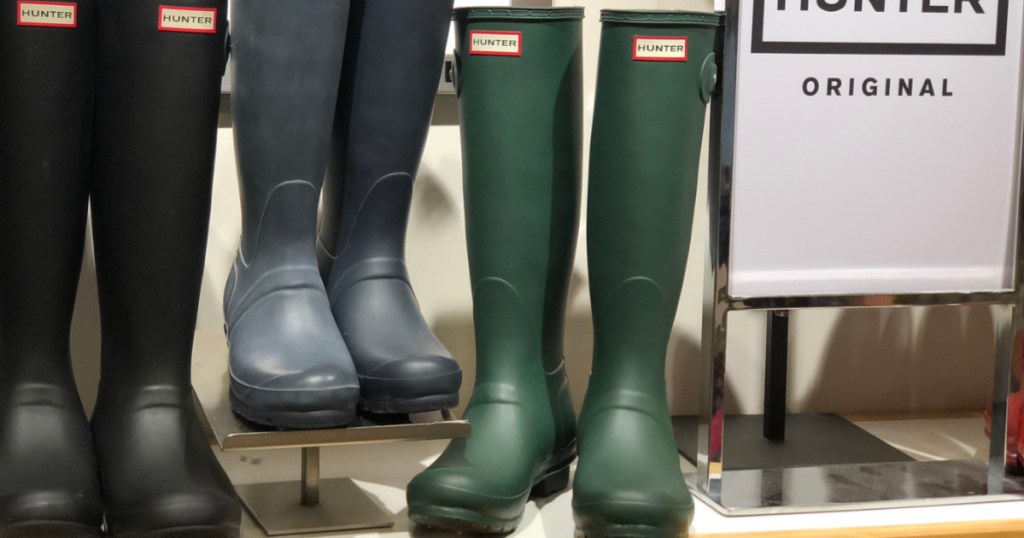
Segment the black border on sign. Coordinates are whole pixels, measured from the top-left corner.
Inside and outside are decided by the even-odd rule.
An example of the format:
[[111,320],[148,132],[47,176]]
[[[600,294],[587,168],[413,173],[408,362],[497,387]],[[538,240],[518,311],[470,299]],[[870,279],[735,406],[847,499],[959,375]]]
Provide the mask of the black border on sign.
[[996,42],[992,44],[943,44],[921,43],[853,43],[805,42],[766,42],[764,38],[765,0],[754,0],[755,4],[753,22],[752,53],[803,54],[851,54],[874,55],[950,55],[973,56],[1005,56],[1006,46],[1009,0],[999,0],[998,10]]

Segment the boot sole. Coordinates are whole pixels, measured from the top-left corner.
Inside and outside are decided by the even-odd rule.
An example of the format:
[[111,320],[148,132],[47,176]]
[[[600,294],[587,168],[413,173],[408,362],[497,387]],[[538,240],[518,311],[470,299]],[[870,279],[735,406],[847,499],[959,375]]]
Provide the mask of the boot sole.
[[675,532],[660,528],[647,526],[625,525],[607,525],[582,528],[577,528],[575,532],[575,538],[687,538],[689,534],[688,530]]
[[100,528],[71,523],[57,522],[30,522],[16,524],[0,528],[0,538],[98,538],[103,535]]
[[223,527],[199,526],[197,527],[183,527],[139,533],[107,534],[111,538],[239,538],[240,532],[237,528]]
[[405,399],[371,400],[361,399],[358,404],[358,409],[377,414],[410,414],[440,411],[453,408],[458,405],[459,393],[452,394],[434,395],[416,398]]
[[432,528],[460,533],[491,534],[506,534],[513,531],[517,526],[522,516],[509,520],[504,520],[483,515],[467,509],[443,507],[431,507],[423,511],[428,512],[409,516],[414,523]]
[[[417,524],[443,530],[484,534],[504,534],[514,531],[518,526],[522,517],[522,513],[513,518],[507,519],[496,518],[467,509],[441,506],[425,506],[416,508],[417,513],[409,515],[410,520]],[[572,449],[573,456],[567,461],[551,468],[536,481],[529,494],[529,499],[541,499],[553,496],[569,487],[570,466],[575,457],[575,449]]]
[[346,411],[329,410],[306,412],[282,411],[271,411],[256,409],[244,403],[231,392],[230,399],[233,412],[248,421],[259,425],[285,429],[318,429],[343,427],[351,425],[357,419],[356,410]]

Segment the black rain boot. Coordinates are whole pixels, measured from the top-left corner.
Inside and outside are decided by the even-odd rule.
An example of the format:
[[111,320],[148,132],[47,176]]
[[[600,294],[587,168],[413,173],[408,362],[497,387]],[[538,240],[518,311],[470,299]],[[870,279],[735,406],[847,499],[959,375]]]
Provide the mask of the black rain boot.
[[226,0],[178,0],[172,7],[159,0],[102,0],[98,6],[98,53],[96,94],[95,183],[92,198],[94,233],[103,336],[102,376],[93,429],[99,459],[109,535],[118,537],[201,538],[237,537],[241,510],[231,484],[215,458],[193,407],[190,378],[192,347],[207,241],[221,76],[225,65]]
[[235,140],[243,214],[242,242],[225,293],[225,315],[230,346],[231,405],[237,414],[255,423],[286,428],[344,427],[355,419],[360,387],[350,353],[334,321],[316,260],[316,219],[343,56],[349,0],[236,0],[233,4],[234,95],[232,99]]
[[319,254],[334,317],[348,345],[358,373],[361,388],[360,407],[374,413],[418,413],[456,407],[462,378],[461,369],[424,321],[410,283],[405,260],[405,240],[414,180],[424,148],[443,60],[453,0],[353,0],[346,49],[319,232]]
[[22,6],[15,0],[0,0],[0,538],[100,537],[103,514],[93,440],[71,371],[69,336],[82,256],[91,169],[92,94],[95,45],[95,3],[83,0],[72,6]]

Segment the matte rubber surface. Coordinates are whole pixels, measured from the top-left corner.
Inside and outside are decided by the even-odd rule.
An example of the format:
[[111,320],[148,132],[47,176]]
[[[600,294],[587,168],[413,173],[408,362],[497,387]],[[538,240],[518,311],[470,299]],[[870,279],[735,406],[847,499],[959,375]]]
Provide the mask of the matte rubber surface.
[[506,519],[488,517],[467,509],[438,506],[422,507],[414,514],[410,513],[410,520],[419,525],[461,533],[496,534],[505,534],[513,531],[518,527],[522,516]]
[[[442,529],[501,533],[515,528],[535,484],[553,490],[548,474],[569,464],[575,456],[575,419],[562,353],[565,307],[578,230],[581,181],[582,71],[581,67],[582,27],[579,10],[521,10],[512,18],[471,18],[467,15],[491,10],[456,10],[458,86],[462,128],[465,199],[477,353],[477,381],[465,416],[473,425],[472,437],[453,441],[433,465],[413,479],[408,489],[410,518]],[[522,57],[469,55],[470,31],[522,31]]]
[[37,521],[30,523],[22,523],[4,527],[0,527],[0,538],[100,538],[103,534],[100,528],[71,523]]
[[233,410],[236,414],[244,419],[257,424],[270,425],[284,429],[308,429],[342,427],[347,426],[356,420],[355,407],[343,410],[295,411],[276,411],[270,412],[260,409],[250,407],[236,396],[232,390],[229,396]]
[[[573,506],[576,524],[589,538],[661,538],[686,534],[693,512],[693,503],[680,469],[667,400],[665,370],[667,347],[678,304],[689,248],[705,114],[701,90],[713,79],[716,24],[666,23],[667,17],[653,17],[654,23],[625,18],[626,22],[606,21],[603,26],[591,152],[587,234],[591,300],[593,306],[595,343],[592,373],[580,420],[580,456],[574,484]],[[686,61],[648,61],[633,59],[637,36],[688,38]]]
[[243,220],[241,245],[224,293],[224,306],[230,350],[230,387],[238,414],[264,425],[288,428],[334,427],[347,418],[354,418],[360,384],[346,344],[335,323],[316,259],[316,214],[327,161],[332,119],[337,97],[349,9],[349,0],[238,0],[232,4],[232,36],[234,60],[232,105]]
[[612,525],[604,527],[598,527],[587,529],[577,529],[575,533],[575,538],[686,538],[690,535],[687,531],[677,532],[670,531],[662,528],[642,526],[631,526]]
[[[472,532],[486,534],[500,534],[514,531],[522,519],[522,512],[512,517],[499,517],[471,509],[433,504],[410,505],[410,519],[415,523],[431,527],[462,532]],[[552,466],[545,465],[544,469],[528,491],[511,496],[515,498],[543,499],[553,496],[567,489],[569,485],[571,461],[575,458],[575,446],[556,458],[562,461]],[[508,499],[491,499],[492,502],[502,502]]]
[[333,315],[349,347],[359,377],[362,409],[380,413],[416,413],[456,407],[463,372],[424,320],[410,282],[405,260],[405,242],[414,181],[424,149],[450,24],[453,0],[353,0],[324,192],[318,244],[321,269],[325,277]]
[[216,527],[203,526],[199,527],[183,527],[143,533],[107,535],[113,538],[223,538],[239,538],[240,534],[237,528]]
[[97,3],[98,47],[95,111],[95,181],[91,199],[102,330],[102,378],[92,426],[102,477],[108,535],[119,536],[195,527],[223,529],[227,534],[240,525],[241,509],[231,484],[215,458],[195,412],[191,392],[191,355],[206,249],[221,80],[225,64],[226,0],[175,0],[174,6],[216,11],[214,34],[160,31],[162,0],[103,0]]
[[[18,1],[0,0],[0,523],[0,537],[24,537],[73,536],[99,532],[103,515],[97,463],[90,430],[72,375],[69,345],[70,328],[82,259],[92,162],[92,109],[95,51],[95,1],[81,0],[77,6],[77,28],[30,27],[17,25]],[[25,527],[18,522],[46,522]]]
[[453,393],[415,398],[391,399],[380,401],[361,399],[359,405],[360,409],[377,414],[412,414],[424,412],[424,410],[435,410],[452,409],[458,405],[459,397],[457,392]]

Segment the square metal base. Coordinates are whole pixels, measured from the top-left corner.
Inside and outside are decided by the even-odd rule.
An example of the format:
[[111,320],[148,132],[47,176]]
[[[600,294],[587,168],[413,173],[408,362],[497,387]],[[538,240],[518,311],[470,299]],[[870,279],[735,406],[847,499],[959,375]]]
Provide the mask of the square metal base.
[[395,523],[383,509],[349,478],[320,480],[320,501],[318,505],[306,506],[300,503],[302,485],[300,481],[243,485],[236,486],[236,490],[245,507],[268,536],[272,536],[381,528],[391,528]]
[[1015,479],[990,476],[987,467],[982,461],[955,461],[912,462],[753,470],[723,471],[720,494],[710,495],[695,484],[696,476],[690,473],[687,479],[694,494],[718,512],[732,516],[880,509],[1024,500],[1024,484]]
[[[726,417],[723,461],[725,470],[758,469],[900,462],[912,462],[912,458],[838,415],[830,414],[794,414],[786,416],[786,441],[781,443],[768,442],[763,436],[763,417],[759,415],[731,415]],[[682,455],[692,463],[697,461],[697,417],[672,417],[676,440]]]

